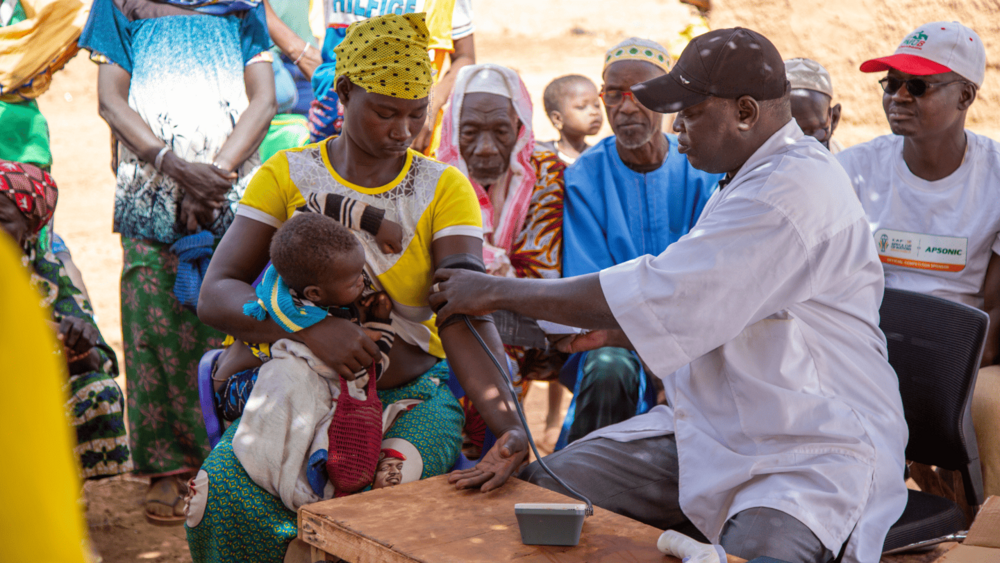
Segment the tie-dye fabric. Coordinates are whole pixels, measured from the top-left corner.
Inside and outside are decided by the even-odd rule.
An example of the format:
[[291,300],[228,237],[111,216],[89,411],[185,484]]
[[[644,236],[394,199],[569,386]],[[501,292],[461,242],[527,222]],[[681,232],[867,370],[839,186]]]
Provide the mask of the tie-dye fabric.
[[[100,63],[118,65],[130,74],[129,104],[157,136],[180,158],[194,163],[212,163],[249,103],[244,80],[244,66],[257,62],[272,62],[262,5],[239,15],[172,15],[130,21],[112,0],[95,0],[86,26],[80,39],[80,45],[91,51],[91,59]],[[156,171],[152,163],[143,161],[123,144],[118,142],[118,155],[114,219],[114,230],[127,237],[171,244],[188,233],[175,219],[182,193],[174,180]],[[220,237],[234,218],[235,206],[260,163],[259,156],[255,153],[236,170],[238,178],[228,196],[232,205],[224,207],[208,230]]]
[[[99,369],[69,376],[66,410],[77,437],[74,453],[80,463],[81,475],[84,479],[108,477],[131,471],[133,467],[124,420],[124,397],[114,378],[119,374],[116,355],[101,336],[98,343]],[[81,318],[97,329],[91,305],[80,289],[75,286],[58,257],[53,254],[47,241],[36,241],[24,260],[31,270],[31,284],[41,294],[43,306],[51,308],[54,320],[58,322],[67,317]]]

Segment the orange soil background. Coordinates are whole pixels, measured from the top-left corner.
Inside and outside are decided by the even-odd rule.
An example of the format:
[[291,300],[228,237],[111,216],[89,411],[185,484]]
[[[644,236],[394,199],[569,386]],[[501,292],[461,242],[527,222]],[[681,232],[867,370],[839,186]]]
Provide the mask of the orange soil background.
[[[989,65],[986,82],[970,113],[969,128],[997,138],[1000,133],[1000,80],[996,69],[1000,58],[1000,3],[994,0],[904,0],[816,2],[812,0],[716,0],[710,19],[712,28],[740,25],[760,31],[774,42],[784,57],[807,56],[827,66],[833,77],[837,101],[844,105],[844,118],[836,136],[848,146],[888,132],[881,109],[878,76],[858,73],[857,66],[867,58],[890,54],[906,32],[926,21],[958,20],[977,29],[987,47]],[[635,0],[621,4],[594,0],[507,0],[476,3],[476,43],[479,62],[497,62],[520,71],[535,102],[536,139],[553,139],[554,131],[541,110],[541,93],[547,82],[566,73],[585,74],[599,85],[604,51],[628,35],[642,36],[670,45],[695,16],[693,9],[675,0]],[[68,244],[88,286],[104,336],[122,357],[118,286],[122,257],[118,236],[111,232],[114,178],[110,168],[109,132],[97,113],[96,68],[83,53],[56,75],[49,91],[38,100],[50,123],[54,158],[53,173],[61,190],[55,225]],[[142,517],[141,500],[146,482],[127,476],[88,484],[85,491],[93,541],[106,562],[145,561],[190,561],[182,528],[150,527]],[[527,410],[533,432],[540,436],[545,414],[544,384],[528,395]],[[930,555],[907,559],[912,562],[932,560]],[[599,136],[611,133],[606,123]]]

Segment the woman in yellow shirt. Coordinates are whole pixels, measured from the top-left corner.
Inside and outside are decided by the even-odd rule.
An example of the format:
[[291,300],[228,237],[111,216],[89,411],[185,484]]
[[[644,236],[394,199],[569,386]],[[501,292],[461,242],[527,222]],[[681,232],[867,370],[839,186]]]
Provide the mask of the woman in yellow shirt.
[[[375,289],[385,290],[393,301],[393,326],[397,333],[389,368],[378,382],[379,394],[387,411],[398,415],[386,436],[396,432],[383,448],[394,447],[397,439],[411,442],[423,463],[418,479],[445,472],[458,456],[462,415],[453,416],[458,403],[444,389],[449,365],[498,438],[497,446],[485,455],[473,475],[457,484],[491,489],[500,486],[526,457],[526,438],[500,376],[463,322],[436,329],[427,298],[435,268],[450,256],[464,254],[482,257],[481,215],[474,190],[460,171],[408,149],[426,118],[431,77],[427,30],[422,13],[376,17],[352,25],[338,51],[337,92],[346,109],[342,136],[277,154],[262,167],[247,189],[236,218],[216,252],[203,285],[198,314],[203,321],[234,336],[237,341],[272,343],[283,338],[298,340],[343,377],[349,377],[379,355],[374,342],[356,325],[333,316],[299,332],[289,333],[270,320],[259,321],[242,313],[243,304],[257,299],[251,284],[268,262],[271,236],[302,205],[324,211],[320,196],[339,195],[384,210],[384,218],[402,225],[402,253],[384,255],[369,232],[357,232],[366,252],[366,269]],[[295,515],[249,480],[232,451],[231,440],[238,421],[227,432],[194,481],[188,519],[188,536],[194,561],[281,561],[289,549],[294,553]],[[492,324],[478,319],[474,323],[498,359],[504,349]],[[429,418],[419,409],[435,402],[442,418]],[[424,404],[399,403],[414,396]],[[403,481],[408,471],[404,462]]]

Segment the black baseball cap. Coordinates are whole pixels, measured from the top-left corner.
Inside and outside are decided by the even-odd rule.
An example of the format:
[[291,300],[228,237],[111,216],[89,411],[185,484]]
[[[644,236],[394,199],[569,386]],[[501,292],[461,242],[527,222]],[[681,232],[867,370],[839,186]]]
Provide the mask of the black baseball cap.
[[754,31],[738,27],[710,31],[693,39],[686,47],[669,73],[636,85],[631,88],[637,99],[646,107],[660,113],[673,113],[703,102],[711,96],[732,99],[747,95],[759,101],[780,98],[787,92],[788,86],[783,59],[774,45],[762,35]]

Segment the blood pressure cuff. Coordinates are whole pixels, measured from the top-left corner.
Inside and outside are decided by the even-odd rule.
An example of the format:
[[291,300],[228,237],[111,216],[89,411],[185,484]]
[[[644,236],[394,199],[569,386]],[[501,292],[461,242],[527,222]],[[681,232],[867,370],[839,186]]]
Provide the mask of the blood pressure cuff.
[[[469,253],[460,253],[447,256],[438,264],[438,268],[445,269],[461,269],[484,273],[486,272],[485,263],[480,255]],[[463,315],[452,315],[439,326],[439,330],[452,324],[462,322]],[[479,316],[467,316],[472,321],[481,321],[494,322],[491,314]]]

